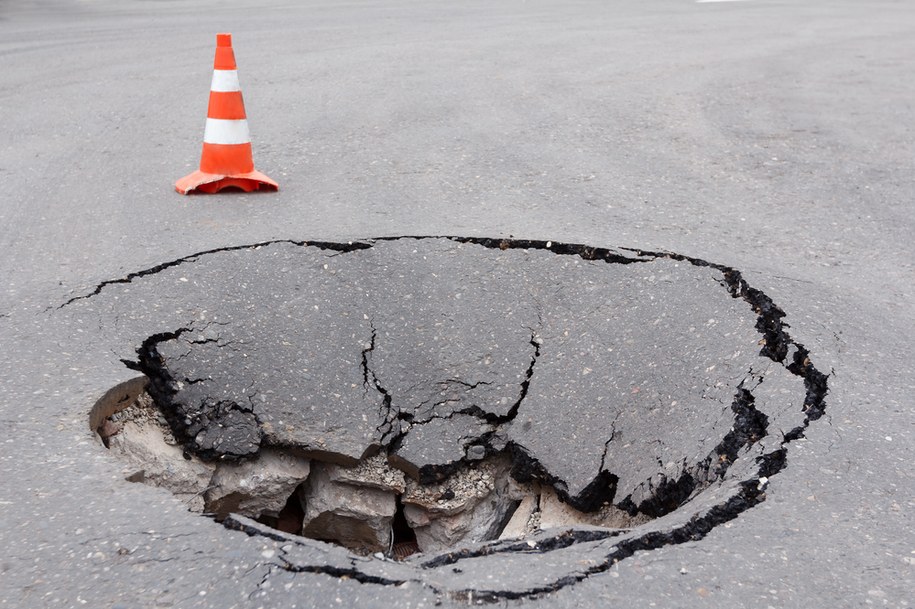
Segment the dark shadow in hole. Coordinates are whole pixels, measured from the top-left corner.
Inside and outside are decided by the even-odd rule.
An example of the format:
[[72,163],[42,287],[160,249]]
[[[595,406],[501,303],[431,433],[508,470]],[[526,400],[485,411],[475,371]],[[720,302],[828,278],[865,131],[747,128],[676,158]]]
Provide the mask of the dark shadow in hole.
[[304,520],[304,511],[296,491],[292,493],[282,510],[281,510],[277,516],[262,515],[255,520],[261,523],[272,528],[291,534],[298,535],[302,535],[302,524]]
[[396,560],[401,560],[419,552],[420,551],[415,533],[408,523],[404,511],[404,507],[399,495],[396,504],[396,510],[392,524],[392,541],[391,554]]
[[[515,500],[510,502],[509,506],[501,518],[493,523],[493,524],[487,532],[483,539],[487,541],[495,540],[499,538],[509,523],[521,504],[521,500]],[[538,496],[538,506],[539,504],[539,494]]]

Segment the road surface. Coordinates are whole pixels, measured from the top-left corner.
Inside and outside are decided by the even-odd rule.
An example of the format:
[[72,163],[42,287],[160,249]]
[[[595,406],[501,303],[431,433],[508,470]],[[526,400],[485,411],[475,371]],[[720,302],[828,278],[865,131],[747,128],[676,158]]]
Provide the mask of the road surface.
[[[5,190],[0,212],[0,422],[5,437],[0,452],[0,607],[178,607],[343,606],[423,607],[488,602],[529,606],[912,607],[915,572],[913,393],[913,202],[915,8],[902,2],[744,1],[425,3],[130,3],[49,1],[0,5],[0,172]],[[830,382],[823,417],[790,445],[787,466],[768,481],[765,500],[696,539],[672,539],[629,553],[587,577],[555,584],[551,557],[511,552],[481,574],[468,565],[464,588],[414,578],[401,564],[351,559],[337,548],[233,531],[192,513],[167,491],[128,482],[88,425],[89,411],[108,390],[136,376],[110,347],[123,339],[117,325],[81,306],[122,287],[124,320],[144,316],[144,301],[130,297],[131,282],[198,261],[196,254],[284,240],[342,242],[403,235],[515,238],[672,253],[733,268],[786,312],[783,322]],[[280,192],[184,198],[173,191],[174,181],[198,167],[216,32],[232,32],[257,167],[280,183]],[[473,598],[473,589],[507,589],[524,574],[522,592]],[[601,560],[616,550],[609,543],[580,560]]]

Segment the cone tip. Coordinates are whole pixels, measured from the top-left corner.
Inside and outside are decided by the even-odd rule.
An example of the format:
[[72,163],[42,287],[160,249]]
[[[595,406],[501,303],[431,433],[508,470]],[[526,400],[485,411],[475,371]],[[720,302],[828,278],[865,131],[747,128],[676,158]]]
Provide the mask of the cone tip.
[[231,38],[231,33],[217,33],[217,47],[232,47]]

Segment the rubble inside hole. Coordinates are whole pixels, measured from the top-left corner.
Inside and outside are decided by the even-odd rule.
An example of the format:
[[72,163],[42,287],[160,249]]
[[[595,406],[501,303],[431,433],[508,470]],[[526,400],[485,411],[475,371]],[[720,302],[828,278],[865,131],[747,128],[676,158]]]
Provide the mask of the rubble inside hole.
[[216,469],[214,464],[204,462],[196,457],[185,458],[185,451],[175,439],[161,413],[156,409],[152,398],[144,392],[128,407],[108,417],[98,429],[98,433],[110,450],[120,458],[124,465],[125,479],[132,482],[140,482],[165,488],[187,504],[189,511],[202,512],[205,508],[204,496]]
[[315,464],[313,474],[298,493],[305,512],[302,535],[316,539],[338,543],[357,553],[366,554],[387,550],[390,545],[392,524],[396,509],[396,495],[392,489],[386,489],[332,480],[328,470],[339,466],[328,464]]
[[266,448],[261,450],[255,458],[241,463],[223,462],[218,464],[204,496],[206,511],[215,514],[220,521],[230,513],[252,514],[256,512],[259,516],[277,517],[299,485],[309,478],[311,463],[308,459],[273,448]]
[[511,477],[512,462],[506,452],[463,462],[448,478],[424,485],[393,466],[384,452],[362,459],[351,467],[309,458],[290,450],[265,446],[251,459],[209,462],[184,450],[173,436],[166,419],[145,391],[126,407],[103,420],[96,430],[105,445],[122,461],[125,480],[165,488],[187,504],[190,511],[207,514],[222,522],[231,513],[245,516],[282,531],[340,545],[359,555],[381,554],[400,560],[418,552],[439,553],[464,545],[497,539],[522,538],[548,528],[583,525],[625,529],[649,520],[645,515],[632,516],[609,503],[593,513],[580,512],[562,501],[554,488],[534,482],[520,483]]

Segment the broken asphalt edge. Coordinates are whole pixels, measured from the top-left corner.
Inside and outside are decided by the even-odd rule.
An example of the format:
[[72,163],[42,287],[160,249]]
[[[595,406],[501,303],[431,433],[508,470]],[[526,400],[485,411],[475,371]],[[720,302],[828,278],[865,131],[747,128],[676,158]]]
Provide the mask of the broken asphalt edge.
[[[599,564],[541,586],[520,590],[450,590],[447,595],[457,600],[471,598],[477,601],[492,603],[505,600],[537,598],[601,573],[635,553],[702,539],[716,526],[728,522],[766,499],[765,486],[758,481],[779,473],[787,466],[787,445],[801,438],[812,421],[819,419],[825,412],[829,377],[814,366],[805,347],[792,339],[783,320],[785,313],[763,292],[750,286],[734,268],[671,252],[624,248],[613,249],[540,240],[447,236],[397,236],[367,239],[342,243],[284,239],[205,250],[97,284],[92,291],[73,297],[51,310],[60,310],[75,302],[98,295],[109,285],[123,284],[211,254],[251,249],[277,244],[318,247],[342,254],[370,248],[378,241],[444,239],[496,249],[543,249],[559,255],[576,255],[588,261],[628,264],[669,259],[718,270],[723,275],[723,285],[732,297],[744,300],[757,315],[756,329],[763,335],[761,354],[803,380],[805,388],[803,423],[785,434],[777,449],[757,457],[758,478],[740,482],[738,492],[719,504],[666,531],[655,531],[620,541]],[[754,411],[751,391],[741,387],[732,406],[739,423],[718,447],[730,454],[755,442],[754,433],[767,433],[765,415]],[[418,565],[422,571],[453,564],[466,559],[531,550],[528,544],[506,544],[502,542],[442,554]],[[297,565],[287,561],[277,566],[287,571],[323,573],[336,577],[346,576],[362,583],[382,585],[398,585],[404,582],[365,574],[353,564],[352,569],[318,565]],[[536,552],[546,552],[584,542],[619,536],[620,531],[601,532],[572,529],[538,542]],[[224,521],[226,527],[241,530],[250,535],[260,535],[288,541],[291,536],[269,532],[262,525],[234,515]],[[680,479],[670,483],[670,491],[683,500],[691,494]],[[535,471],[544,469],[535,462],[529,464]]]

